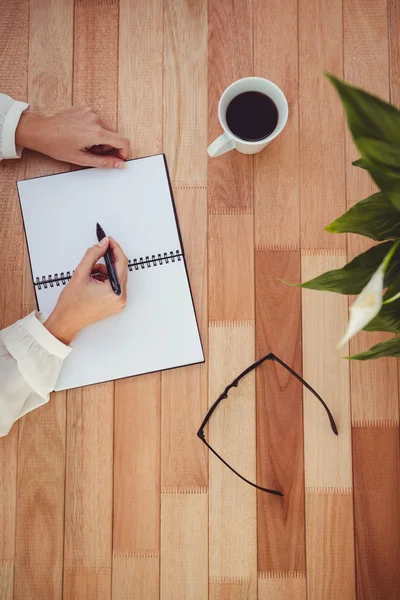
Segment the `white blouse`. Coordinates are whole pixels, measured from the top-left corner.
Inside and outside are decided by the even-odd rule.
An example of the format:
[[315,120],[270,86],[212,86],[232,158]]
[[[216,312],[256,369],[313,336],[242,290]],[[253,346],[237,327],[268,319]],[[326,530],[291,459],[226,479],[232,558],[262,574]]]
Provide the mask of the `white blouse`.
[[[7,435],[15,421],[32,410],[46,403],[49,399],[50,392],[54,389],[63,361],[73,349],[59,341],[43,326],[41,314],[34,312],[0,332],[0,437]],[[0,93],[0,160],[8,158],[17,158],[21,156],[22,148],[15,147],[15,132],[22,112],[27,108],[28,104],[15,101],[6,95]],[[7,215],[0,215],[4,219]]]

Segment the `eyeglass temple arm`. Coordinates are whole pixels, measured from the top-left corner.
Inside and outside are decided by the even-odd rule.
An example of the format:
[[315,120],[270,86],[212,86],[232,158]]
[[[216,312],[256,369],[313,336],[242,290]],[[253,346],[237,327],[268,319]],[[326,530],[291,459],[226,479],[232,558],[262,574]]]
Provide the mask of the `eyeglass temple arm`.
[[328,407],[322,398],[303,378],[294,371],[279,358],[272,354],[271,358],[276,361],[280,364],[285,368],[306,387],[320,402],[323,406],[328,416],[330,423],[332,429],[335,435],[338,435],[338,430],[334,419]]
[[213,454],[226,466],[236,475],[241,479],[253,487],[259,490],[275,495],[279,496],[283,496],[283,493],[279,491],[266,488],[257,485],[252,482],[244,477],[229,465],[206,441],[204,433],[202,429],[199,429],[197,435],[204,443]]
[[237,387],[241,379],[261,364],[267,360],[274,360],[277,362],[287,370],[307,388],[319,401],[323,406],[328,416],[332,430],[336,436],[339,433],[334,419],[328,407],[320,395],[299,375],[284,362],[272,353],[269,353],[248,367],[230,384],[226,387],[224,391],[213,404],[206,415],[199,429],[199,433],[203,431],[205,426],[211,415],[222,400],[227,398],[229,390],[233,387]]

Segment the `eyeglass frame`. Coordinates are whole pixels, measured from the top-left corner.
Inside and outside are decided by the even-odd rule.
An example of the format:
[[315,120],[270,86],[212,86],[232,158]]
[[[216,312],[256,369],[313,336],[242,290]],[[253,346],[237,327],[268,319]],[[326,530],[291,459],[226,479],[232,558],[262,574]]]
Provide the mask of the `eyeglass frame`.
[[239,381],[267,360],[275,361],[286,369],[292,375],[304,385],[319,401],[323,406],[328,416],[333,433],[338,436],[338,430],[334,419],[328,407],[320,395],[299,375],[273,353],[269,353],[258,360],[243,371],[233,382],[228,385],[209,409],[197,433],[197,435],[213,454],[238,477],[256,489],[278,496],[285,496],[280,491],[262,487],[252,482],[240,474],[217,453],[206,440],[204,430],[215,410],[222,400],[227,399],[229,391],[234,387],[238,387]]

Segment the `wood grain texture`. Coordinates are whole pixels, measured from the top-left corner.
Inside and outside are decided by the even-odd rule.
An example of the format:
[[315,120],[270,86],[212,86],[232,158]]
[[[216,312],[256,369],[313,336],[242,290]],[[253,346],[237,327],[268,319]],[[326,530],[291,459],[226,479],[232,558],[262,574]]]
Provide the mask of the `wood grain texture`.
[[207,156],[206,152],[207,142],[207,0],[164,0],[164,150],[167,155],[171,178],[174,186],[207,186]]
[[307,600],[336,600],[340,598],[347,600],[355,600],[356,596],[354,565],[353,514],[353,499],[351,494],[343,494],[339,493],[325,494],[314,493],[306,495],[307,590]]
[[[17,523],[16,532],[14,598],[18,600],[50,597],[56,600],[62,598],[63,576],[65,456],[66,410],[65,405],[66,393],[51,396],[50,401],[39,410],[30,413],[21,420],[18,453]],[[69,106],[72,98],[73,2],[66,0],[58,0],[46,9],[41,2],[34,0],[30,2],[29,21],[28,101],[33,108],[45,108],[50,112]],[[55,163],[38,155],[27,153],[26,176],[31,177],[67,169],[66,165]],[[24,276],[22,299],[24,308],[28,313],[37,307],[32,292],[32,279],[25,251],[23,256]],[[32,524],[31,535],[26,536],[27,522]]]
[[301,244],[303,248],[346,248],[345,236],[335,236],[324,231],[325,226],[345,211],[344,128],[343,115],[339,99],[331,84],[323,75],[324,70],[341,78],[343,71],[342,24],[342,0],[299,0],[299,94],[300,154]]
[[202,600],[208,596],[208,531],[207,524],[208,502],[208,495],[205,490],[192,488],[183,493],[161,493],[161,555],[160,578],[160,600],[185,600],[189,598],[193,600]]
[[291,576],[287,576],[285,573],[277,572],[278,573],[266,574],[266,576],[261,572],[258,581],[258,600],[288,600],[286,599],[306,600],[307,596],[306,583],[306,579],[304,573],[295,573]]
[[[51,598],[55,600],[62,599],[64,536],[64,500],[66,411],[65,393],[51,395],[49,404],[26,415],[20,422],[19,435],[17,496],[18,515],[16,528],[15,581],[14,598],[20,600],[35,600],[39,598]],[[30,534],[26,535],[28,526]]]
[[[218,119],[218,102],[225,88],[236,80],[253,75],[253,4],[251,0],[231,0],[228,7],[219,0],[209,0],[208,7],[208,143],[210,143],[223,132]],[[209,208],[215,210],[249,208],[253,208],[253,157],[242,155],[236,152],[230,152],[225,155],[208,160],[208,174]]]
[[[257,564],[257,529],[256,490],[241,480],[224,465],[214,455],[210,454],[209,553],[209,572],[211,581],[218,580],[234,583],[237,578],[254,591],[247,597],[256,598]],[[238,388],[230,391],[228,397],[218,407],[211,417],[206,434],[210,444],[226,461],[242,475],[251,481],[256,481],[256,413],[254,372],[241,381]],[[210,365],[209,370],[209,401],[210,407],[226,386],[254,361],[254,326],[210,326],[209,337]]]
[[[305,566],[303,409],[302,402],[303,386],[281,366],[274,362],[268,361],[256,369],[257,397],[257,472],[259,485],[283,491],[284,497],[280,498],[262,492],[258,492],[258,570],[264,572],[273,571],[282,572],[305,572]],[[302,373],[301,340],[301,293],[299,289],[286,287],[278,278],[293,282],[300,281],[300,252],[273,252],[257,251],[255,260],[256,294],[256,354],[257,360],[271,351],[298,373]]]
[[85,598],[92,581],[96,581],[105,594],[111,587],[112,515],[112,507],[113,431],[113,399],[112,395],[113,383],[78,388],[68,392],[67,413],[67,445],[65,523],[65,543],[64,562],[65,570],[64,585],[68,592],[64,592],[64,598]]
[[[337,345],[346,328],[347,322],[347,297],[340,295],[304,289],[302,293],[303,349],[303,377],[322,397],[332,412],[339,431],[338,437],[332,432],[328,418],[321,404],[308,390],[304,390],[304,437],[305,459],[305,488],[318,489],[343,488],[350,491],[352,484],[351,438],[350,425],[350,396],[349,363],[342,358],[348,354],[348,348],[337,350]],[[345,257],[339,253],[335,254],[316,255],[307,252],[302,255],[302,281],[306,281],[328,270],[340,268],[345,262]]]
[[109,600],[111,591],[111,572],[110,568],[101,568],[81,567],[72,569],[67,567],[64,571],[64,584],[63,597],[67,600]]
[[389,58],[390,80],[390,101],[398,107],[400,106],[400,4],[399,0],[388,0],[388,14],[389,36]]
[[393,600],[398,599],[400,588],[400,521],[398,508],[400,499],[399,427],[353,427],[353,441],[355,520],[357,575],[357,585],[358,597],[364,600],[372,600],[378,597]]
[[298,248],[300,244],[299,162],[298,65],[298,19],[297,0],[286,1],[284,11],[281,5],[273,0],[254,0],[254,71],[257,76],[264,77],[276,83],[286,95],[289,106],[289,120],[283,133],[264,151],[254,156],[254,194],[255,220],[255,244],[265,244],[270,247],[282,248],[287,245]]
[[209,592],[209,600],[249,600],[257,598],[257,581],[252,578],[250,579],[242,577],[210,577]]
[[120,553],[114,552],[113,565],[112,600],[141,600],[144,598],[147,600],[158,600],[160,596],[160,561],[158,553]]
[[6,437],[0,438],[0,521],[1,525],[0,532],[0,597],[5,600],[13,600],[14,566],[15,538],[16,502],[17,447],[18,441],[18,426],[14,426],[12,432]]
[[[114,467],[114,516],[113,547],[116,552],[159,551],[160,523],[160,407],[161,394],[159,374],[151,374],[141,377],[115,381],[115,392],[117,400],[115,404]],[[113,576],[118,579],[118,573]],[[114,590],[116,585],[114,580]]]
[[120,0],[119,45],[118,113],[118,126],[119,132],[129,138],[131,142],[131,156],[145,156],[160,152],[162,147],[163,115],[163,0],[149,0],[145,2],[138,0]]
[[74,79],[73,96],[74,104],[87,104],[93,108],[109,126],[115,129],[117,117],[118,76],[119,13],[118,0],[106,2],[99,0],[95,1],[77,0],[75,5],[74,34]]
[[253,216],[248,214],[210,214],[208,224],[209,254],[209,321],[238,321],[254,319],[254,237]]

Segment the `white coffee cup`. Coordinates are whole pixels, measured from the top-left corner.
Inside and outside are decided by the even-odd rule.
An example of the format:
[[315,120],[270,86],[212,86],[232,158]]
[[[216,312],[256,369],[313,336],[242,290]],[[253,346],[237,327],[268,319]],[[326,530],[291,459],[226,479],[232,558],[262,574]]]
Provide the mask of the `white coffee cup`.
[[[224,131],[224,133],[211,143],[208,149],[208,153],[211,157],[215,157],[225,153],[233,149],[245,154],[253,154],[262,150],[274,139],[281,133],[286,124],[288,116],[288,104],[285,95],[277,85],[266,79],[258,77],[248,77],[236,81],[226,88],[221,97],[219,102],[218,111],[219,120]],[[226,113],[228,106],[233,98],[244,92],[255,91],[263,93],[272,99],[278,110],[278,122],[271,134],[261,140],[255,141],[246,141],[237,136],[229,129],[226,119]]]

